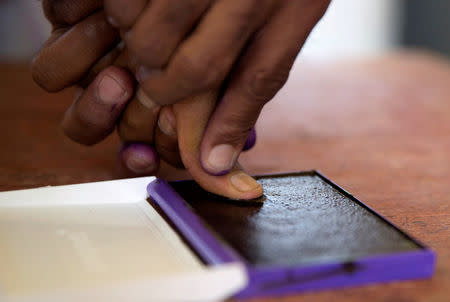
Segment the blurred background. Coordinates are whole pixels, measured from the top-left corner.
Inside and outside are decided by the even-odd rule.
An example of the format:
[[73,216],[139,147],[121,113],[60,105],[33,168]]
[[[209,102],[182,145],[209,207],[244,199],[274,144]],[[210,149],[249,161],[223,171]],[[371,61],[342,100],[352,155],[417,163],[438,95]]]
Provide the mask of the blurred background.
[[[325,16],[308,40],[302,53],[303,58],[326,60],[362,56],[372,56],[399,48],[412,47],[432,50],[450,56],[450,20],[449,16],[450,8],[450,1],[446,0],[425,1],[421,0],[374,0],[370,1],[352,0],[334,0]],[[43,16],[40,8],[41,2],[36,0],[0,0],[0,61],[27,61],[40,47],[50,32],[50,28]]]

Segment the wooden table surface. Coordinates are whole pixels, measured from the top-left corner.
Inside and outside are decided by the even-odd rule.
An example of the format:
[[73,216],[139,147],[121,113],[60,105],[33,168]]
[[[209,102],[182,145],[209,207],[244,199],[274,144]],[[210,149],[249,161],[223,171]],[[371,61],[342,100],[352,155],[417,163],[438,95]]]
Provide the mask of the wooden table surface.
[[[372,59],[331,63],[298,63],[287,85],[265,109],[258,126],[259,139],[256,148],[241,157],[244,164],[253,173],[317,169],[417,238],[438,252],[436,275],[430,280],[412,281],[312,293],[259,301],[450,301],[450,63],[446,59],[431,55],[416,53],[398,53]],[[65,138],[59,127],[59,122],[70,101],[72,90],[49,96],[32,83],[26,64],[14,65],[0,64],[0,142],[0,191],[5,190],[113,179],[119,177],[115,168],[118,141],[115,135],[94,147],[79,146]]]

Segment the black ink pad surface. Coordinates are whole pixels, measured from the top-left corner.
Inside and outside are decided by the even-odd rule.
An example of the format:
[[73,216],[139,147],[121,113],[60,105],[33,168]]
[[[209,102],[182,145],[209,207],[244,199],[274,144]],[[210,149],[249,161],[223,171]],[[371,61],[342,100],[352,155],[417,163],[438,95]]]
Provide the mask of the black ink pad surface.
[[194,181],[166,182],[157,180],[148,186],[149,196],[157,203],[204,261],[212,265],[236,261],[244,262],[248,266],[249,286],[239,296],[244,297],[283,294],[294,291],[311,290],[386,281],[430,277],[434,271],[435,253],[403,232],[374,211],[316,171],[262,176],[256,179],[264,186],[264,202],[254,203],[234,201],[205,192]]

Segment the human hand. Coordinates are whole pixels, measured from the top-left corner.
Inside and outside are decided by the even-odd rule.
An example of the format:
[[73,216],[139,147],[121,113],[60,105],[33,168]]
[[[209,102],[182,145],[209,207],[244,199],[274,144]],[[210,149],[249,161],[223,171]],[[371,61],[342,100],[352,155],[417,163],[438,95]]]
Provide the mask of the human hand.
[[[51,36],[33,60],[32,69],[32,76],[38,84],[48,91],[55,92],[74,85],[78,87],[73,103],[67,111],[62,122],[62,126],[66,134],[72,139],[82,144],[89,145],[96,144],[109,135],[115,128],[116,124],[129,102],[134,96],[135,83],[134,76],[128,71],[129,63],[123,50],[118,31],[107,23],[102,9],[103,1],[44,0],[42,3],[44,12],[53,27]],[[139,152],[134,151],[143,149],[130,146],[125,146],[120,154],[122,158],[121,162],[130,164],[130,168],[134,168],[133,164],[146,161],[145,167],[136,167],[141,173],[154,174],[158,169],[159,159],[154,149],[146,146],[144,156]]]
[[[121,48],[115,47],[117,39],[97,39],[117,36],[113,29],[105,25],[101,12],[88,11],[86,6],[82,6],[86,13],[92,14],[83,19],[79,14],[77,18],[70,16],[66,17],[69,21],[60,22],[65,18],[57,15],[53,20],[57,19],[57,22],[53,22],[54,28],[53,34],[33,63],[33,75],[37,82],[50,91],[57,91],[73,84],[82,82],[82,86],[87,88],[81,92],[65,115],[63,126],[67,134],[76,141],[86,144],[94,144],[108,135],[114,127],[115,122],[124,109],[126,104],[133,94],[133,80],[125,70],[117,67],[108,66],[120,56]],[[122,160],[137,173],[151,174],[156,173],[171,178],[180,177],[180,171],[172,168],[163,162],[160,170],[157,166],[158,159],[153,149],[147,145],[139,144],[129,144],[121,152]],[[227,195],[227,189],[231,183],[220,185],[208,185],[209,179],[204,178],[198,182],[205,187],[220,194]],[[175,135],[167,140],[167,146],[177,146],[177,139]],[[105,50],[114,49],[105,55],[101,49]],[[164,142],[164,135],[160,135],[159,142]],[[69,9],[64,6],[68,12],[73,13],[75,8]],[[240,198],[235,192],[231,197]],[[48,5],[50,1],[44,1],[44,7]],[[53,8],[49,11],[54,13],[57,9]],[[146,100],[138,100],[138,105]],[[204,115],[205,123],[209,119]],[[88,66],[92,69],[87,73]],[[185,178],[187,173],[181,173]],[[139,92],[135,99],[140,97]],[[242,179],[241,173],[238,179]],[[66,4],[71,5],[70,1]]]
[[[156,0],[149,2],[145,0],[105,0],[105,9],[111,24],[119,28],[122,36],[139,66],[136,75],[146,95],[155,103],[165,105],[175,103],[187,97],[225,88],[218,104],[209,121],[199,150],[201,163],[205,170],[214,175],[224,174],[234,167],[238,156],[265,103],[269,101],[284,84],[294,61],[307,36],[326,10],[330,0],[273,0],[257,1],[253,0],[235,1],[224,0],[210,1],[187,0],[175,1]],[[134,136],[145,137],[144,128],[134,130]],[[140,113],[140,119],[146,120],[145,113]],[[228,82],[223,86],[226,78]]]

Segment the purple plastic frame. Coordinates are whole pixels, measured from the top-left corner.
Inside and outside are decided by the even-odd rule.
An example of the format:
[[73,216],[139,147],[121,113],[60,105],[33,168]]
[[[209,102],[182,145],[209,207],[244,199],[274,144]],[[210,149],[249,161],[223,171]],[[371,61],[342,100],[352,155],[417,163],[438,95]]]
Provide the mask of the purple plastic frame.
[[[248,286],[235,297],[244,298],[259,296],[270,296],[286,294],[296,292],[344,287],[380,282],[411,279],[429,278],[433,275],[436,258],[435,252],[402,231],[385,218],[341,188],[317,171],[296,172],[302,174],[316,175],[354,201],[358,203],[402,233],[421,248],[416,251],[393,253],[361,258],[351,262],[323,263],[314,265],[295,267],[253,267],[243,259],[240,255],[209,231],[204,222],[192,211],[184,200],[165,180],[157,179],[148,185],[147,190],[149,196],[165,213],[185,238],[206,263],[210,265],[233,262],[240,262],[246,265],[249,281]],[[277,176],[293,173],[273,174]]]

